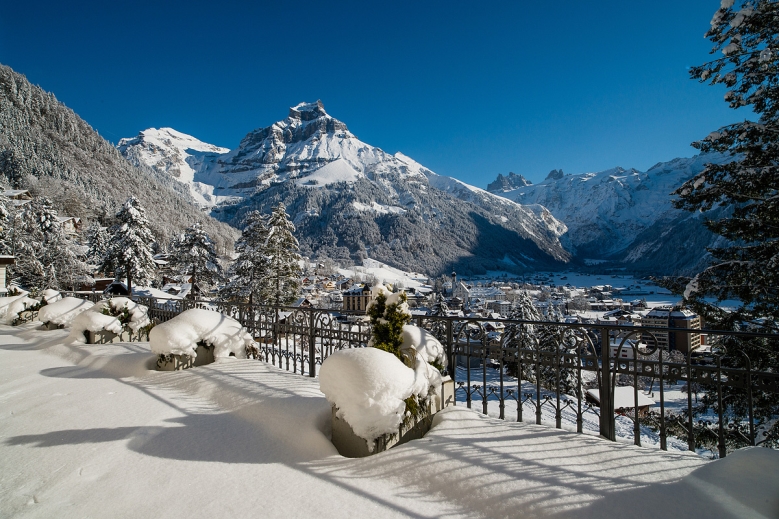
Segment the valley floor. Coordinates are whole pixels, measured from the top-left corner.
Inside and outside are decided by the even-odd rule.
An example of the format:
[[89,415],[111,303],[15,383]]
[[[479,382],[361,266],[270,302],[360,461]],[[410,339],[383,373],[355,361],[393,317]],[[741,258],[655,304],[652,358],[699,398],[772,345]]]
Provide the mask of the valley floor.
[[761,448],[742,450],[714,463],[688,452],[663,452],[524,423],[518,424],[485,417],[458,405],[439,414],[428,436],[364,460],[341,458],[328,440],[330,409],[315,380],[283,371],[258,361],[230,359],[178,373],[149,371],[151,356],[145,343],[77,346],[63,344],[67,331],[38,331],[31,325],[16,328],[0,326],[0,517],[477,517],[607,517],[628,514],[632,517],[779,517],[779,452]]

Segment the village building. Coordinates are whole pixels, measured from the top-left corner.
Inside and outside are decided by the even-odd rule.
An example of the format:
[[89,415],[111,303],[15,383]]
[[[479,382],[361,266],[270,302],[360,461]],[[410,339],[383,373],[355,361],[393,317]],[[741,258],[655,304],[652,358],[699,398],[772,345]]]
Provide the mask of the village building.
[[351,288],[342,294],[343,300],[343,311],[357,311],[362,312],[366,311],[367,306],[371,299],[371,287],[366,284],[362,285],[355,285]]
[[13,265],[15,261],[15,257],[8,255],[0,255],[0,294],[5,295],[7,292],[7,274],[6,270],[9,265]]
[[82,223],[81,219],[77,217],[67,216],[58,216],[57,218],[64,232],[69,235],[74,235],[82,230]]
[[[616,386],[613,395],[615,412],[622,415],[631,415],[638,406],[639,416],[644,416],[648,413],[650,408],[656,405],[656,402],[643,394],[641,390],[637,391],[637,400],[636,397],[636,391],[633,386]],[[599,389],[587,389],[586,400],[599,407],[600,405],[600,396]]]
[[[696,329],[700,329],[701,324],[700,317],[689,309],[679,307],[661,306],[650,310],[640,321],[641,325],[647,327]],[[658,331],[651,333],[647,332],[642,335],[642,341],[650,345],[654,345],[656,340],[658,347],[668,351],[677,350],[685,354],[700,347],[702,343],[700,332],[689,333],[680,331],[678,332]]]

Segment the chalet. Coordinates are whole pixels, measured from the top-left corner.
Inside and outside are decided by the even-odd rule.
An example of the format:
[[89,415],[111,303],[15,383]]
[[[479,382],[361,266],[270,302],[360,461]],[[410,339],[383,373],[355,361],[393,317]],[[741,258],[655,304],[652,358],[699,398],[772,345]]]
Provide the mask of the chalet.
[[293,302],[291,306],[301,308],[312,308],[313,306],[312,302],[307,298],[303,297],[304,298],[300,298],[294,302]]
[[32,196],[28,190],[4,190],[0,191],[0,195],[10,200],[15,207],[19,207],[24,205],[28,203],[32,200]]
[[105,288],[103,292],[106,295],[118,295],[125,296],[129,295],[129,289],[125,283],[117,280],[115,280]]
[[15,257],[7,255],[0,255],[0,294],[4,295],[7,291],[6,285],[7,281],[6,270],[9,265],[13,265],[15,261]]
[[[616,413],[622,415],[630,415],[637,406],[640,416],[645,416],[651,407],[655,405],[655,401],[644,395],[642,391],[637,391],[637,400],[636,397],[636,392],[633,386],[619,386],[614,388],[614,408]],[[588,389],[586,397],[587,401],[595,405],[599,406],[600,402],[600,394],[598,389]]]
[[73,235],[81,231],[82,227],[82,222],[80,218],[68,216],[58,216],[57,218],[63,230],[66,234]]

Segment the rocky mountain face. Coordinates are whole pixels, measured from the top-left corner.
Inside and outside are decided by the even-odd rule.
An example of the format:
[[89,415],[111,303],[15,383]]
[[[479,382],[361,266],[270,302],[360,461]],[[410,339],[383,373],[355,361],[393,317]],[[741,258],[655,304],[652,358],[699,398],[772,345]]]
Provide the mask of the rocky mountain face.
[[0,65],[0,171],[4,185],[19,189],[29,189],[33,194],[47,196],[60,214],[79,217],[87,222],[98,221],[109,224],[119,206],[131,195],[135,195],[147,209],[150,225],[158,242],[166,245],[175,234],[194,223],[199,221],[220,246],[231,248],[236,235],[236,230],[202,212],[195,204],[186,187],[172,179],[169,173],[143,165],[134,167],[109,143],[80,118],[52,95],[29,83],[26,78],[6,66]]
[[533,184],[522,175],[518,175],[513,172],[510,172],[505,178],[502,174],[499,174],[495,181],[487,185],[487,190],[488,192],[497,194]]
[[[439,176],[402,154],[391,155],[356,138],[343,123],[327,114],[321,102],[303,103],[291,108],[287,119],[249,133],[236,148],[226,153],[199,157],[197,162],[190,159],[195,154],[188,148],[174,157],[173,146],[167,148],[172,154],[162,164],[185,162],[193,171],[189,185],[199,182],[218,204],[212,207],[212,215],[237,227],[248,210],[257,209],[267,213],[276,202],[284,202],[297,227],[302,252],[307,255],[355,262],[369,256],[394,266],[436,274],[456,269],[463,273],[477,273],[489,270],[529,270],[559,267],[571,258],[560,239],[567,229],[550,212],[538,205],[525,206],[447,177]],[[140,143],[123,141],[122,154],[150,165],[152,153],[137,149]]]
[[693,273],[699,271],[707,256],[706,247],[712,246],[718,239],[703,226],[704,217],[717,217],[713,212],[707,215],[689,213],[673,208],[671,193],[687,180],[702,170],[706,163],[722,161],[725,157],[718,155],[707,155],[656,164],[646,172],[616,168],[600,172],[577,175],[550,174],[544,182],[499,193],[504,197],[522,204],[538,204],[543,206],[567,226],[572,251],[578,259],[608,260],[616,266],[620,265],[633,270],[660,274]]

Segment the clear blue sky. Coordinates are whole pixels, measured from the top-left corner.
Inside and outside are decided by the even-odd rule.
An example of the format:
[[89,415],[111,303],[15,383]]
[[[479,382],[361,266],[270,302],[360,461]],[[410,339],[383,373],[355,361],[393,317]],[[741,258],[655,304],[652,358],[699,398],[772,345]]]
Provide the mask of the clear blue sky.
[[619,166],[646,169],[658,161],[696,154],[689,144],[721,126],[750,116],[728,109],[721,89],[698,84],[688,78],[687,67],[709,60],[710,42],[702,37],[720,0],[509,2],[410,1],[378,2],[167,2],[143,0],[131,2],[30,2],[0,0],[0,61],[56,95],[112,143],[146,128],[169,126],[207,142],[233,148],[247,132],[285,118],[291,105],[318,99],[361,140],[392,153],[400,150],[435,171],[483,187],[500,173],[518,172],[538,183],[553,168],[576,174]]

